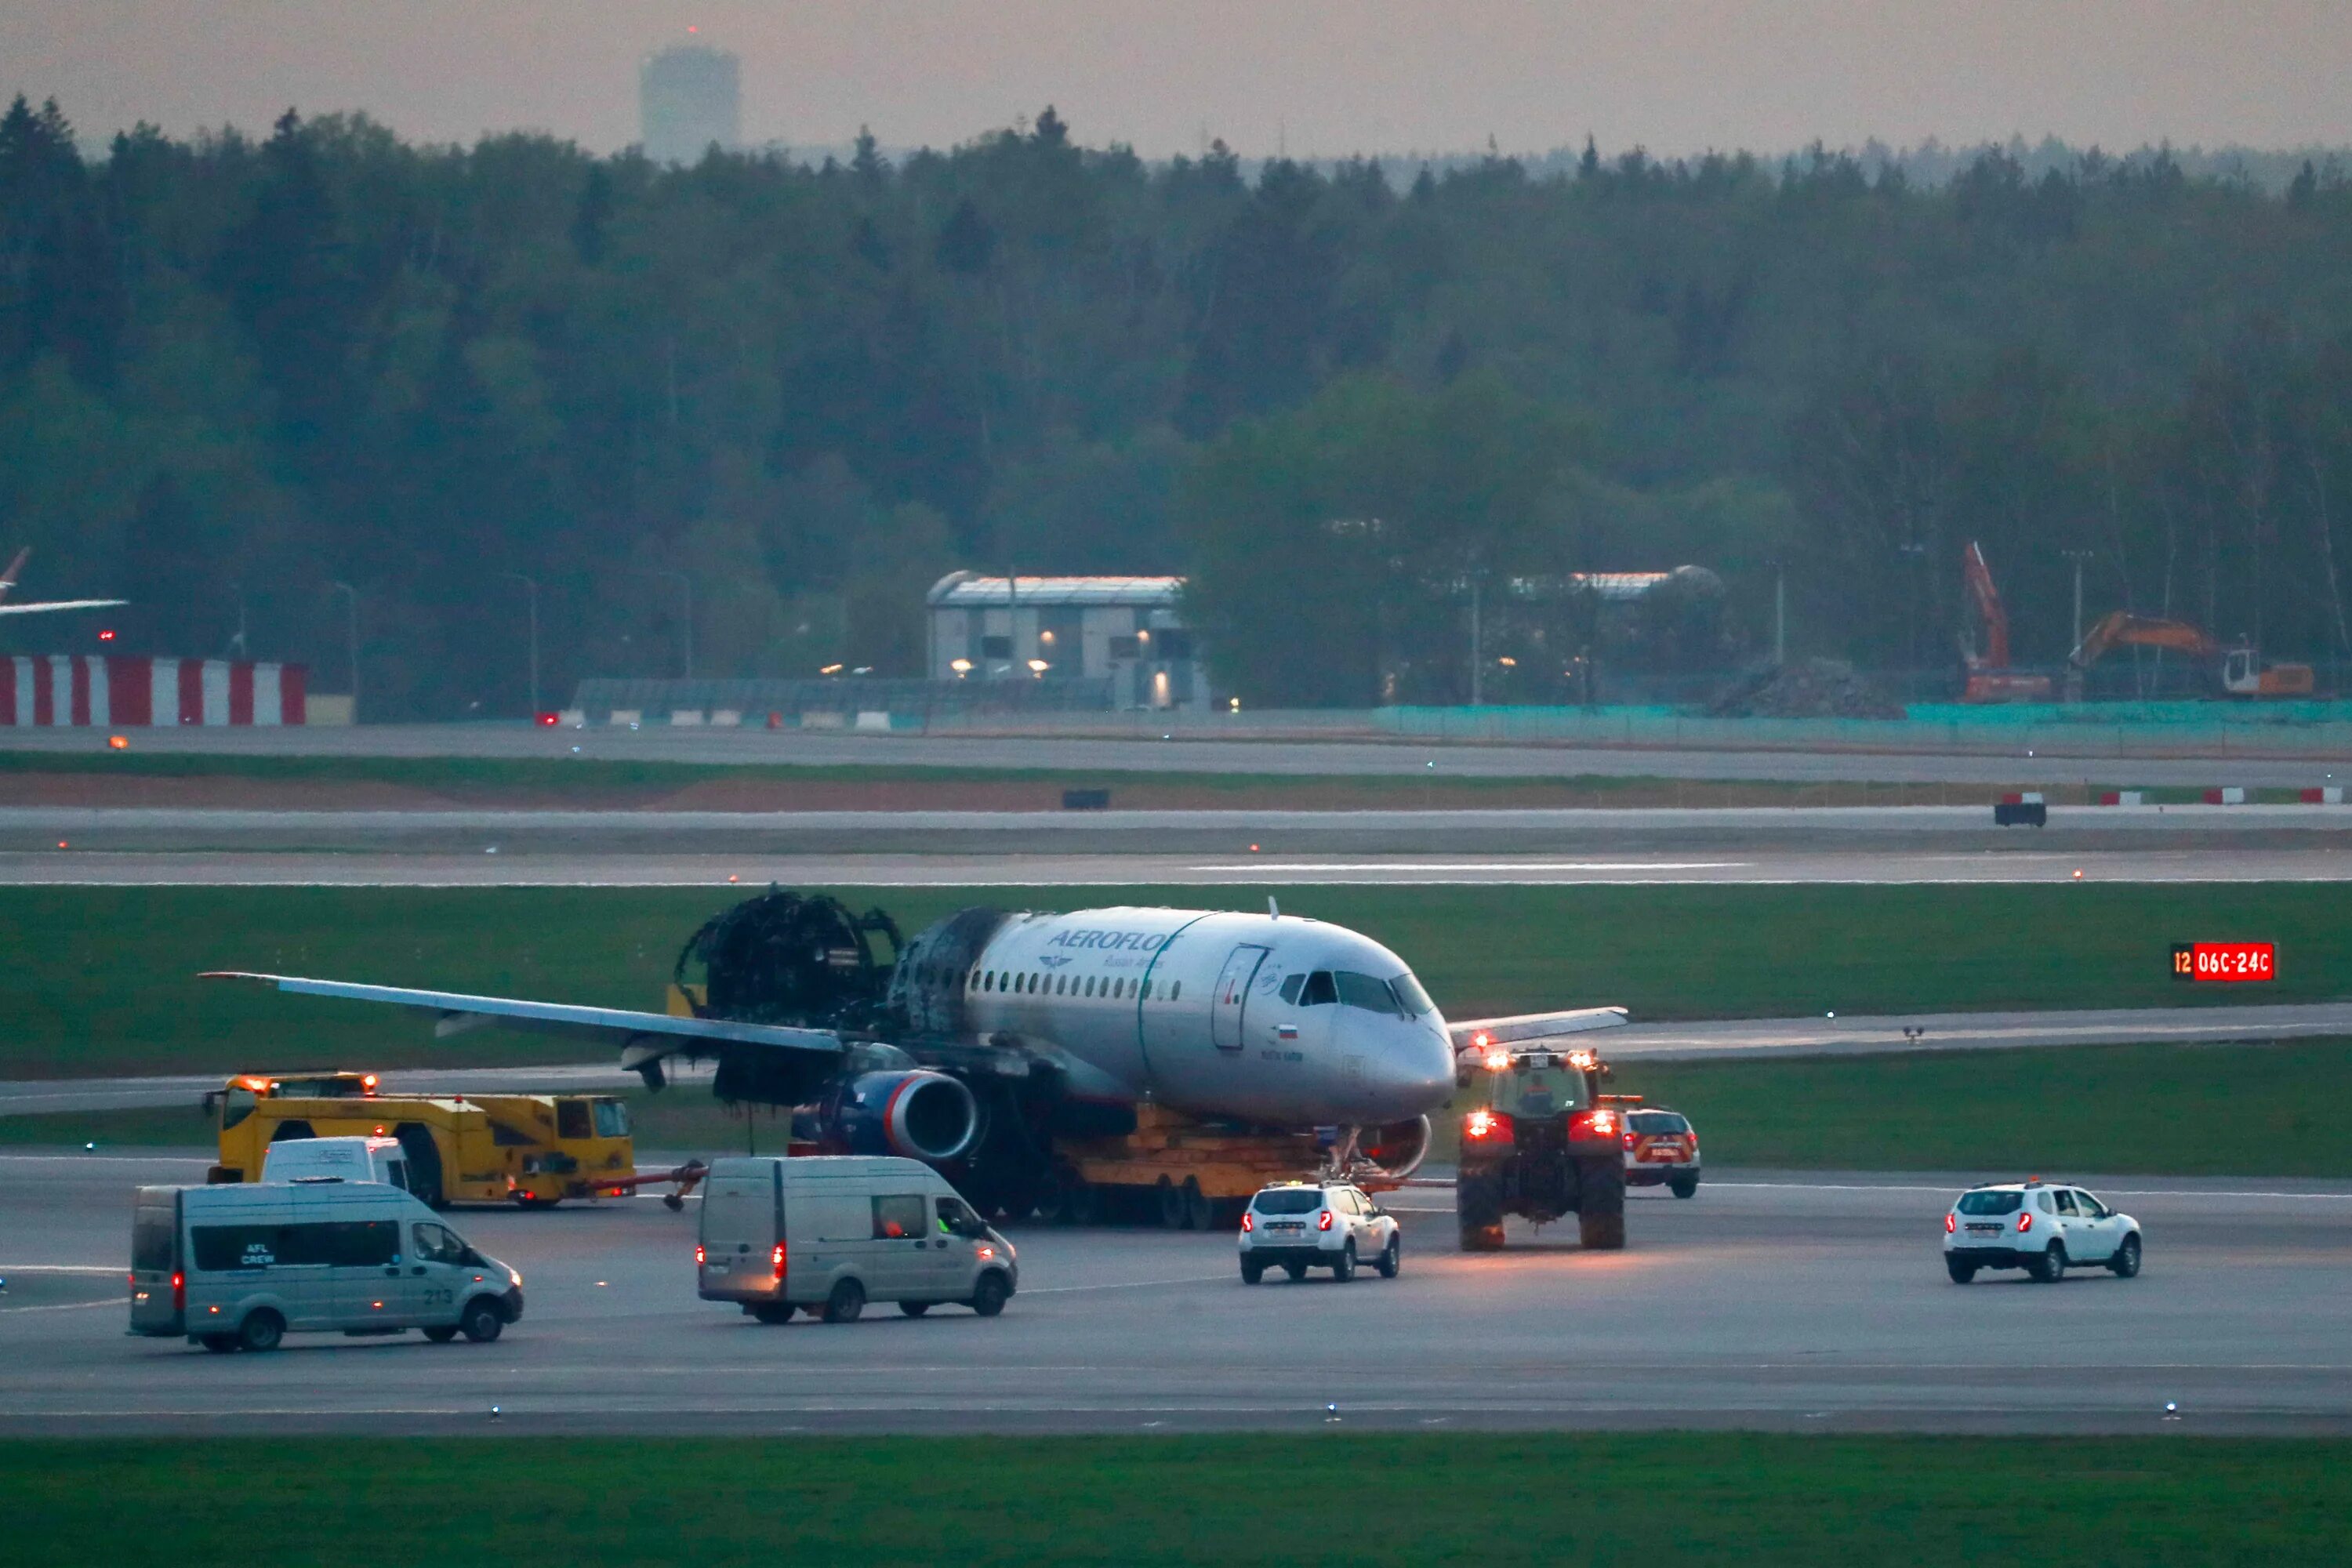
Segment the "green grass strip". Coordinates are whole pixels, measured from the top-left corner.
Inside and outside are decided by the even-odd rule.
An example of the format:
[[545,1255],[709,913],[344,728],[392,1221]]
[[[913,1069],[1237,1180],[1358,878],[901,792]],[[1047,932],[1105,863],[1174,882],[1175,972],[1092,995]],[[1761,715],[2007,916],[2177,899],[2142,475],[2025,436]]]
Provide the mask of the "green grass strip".
[[1144,1564],[1293,1564],[1338,1549],[1350,1563],[1803,1564],[1900,1561],[1908,1568],[1990,1563],[2341,1563],[2352,1497],[2352,1444],[2341,1439],[1827,1437],[1704,1433],[1357,1435],[1123,1437],[248,1440],[9,1443],[0,1475],[0,1563],[68,1563],[122,1555],[135,1533],[176,1564],[661,1563]]
[[[1124,903],[1254,910],[1275,892],[1286,912],[1332,921],[1372,934],[1409,962],[1455,1018],[1594,1004],[1623,1004],[1640,1019],[2324,1000],[2352,993],[2352,931],[2342,889],[2332,884],[2063,885],[1906,887],[1394,887],[842,889],[855,908],[887,907],[907,932],[966,904],[1059,910]],[[629,1007],[658,1007],[678,944],[706,918],[749,889],[17,888],[0,889],[1,1077],[578,1060],[578,1043],[491,1032],[436,1045],[416,1018],[388,1009],[292,997],[194,979],[202,969],[245,969]],[[2265,987],[2190,986],[2169,976],[2168,945],[2188,940],[2269,940],[2279,944],[2280,980]]]

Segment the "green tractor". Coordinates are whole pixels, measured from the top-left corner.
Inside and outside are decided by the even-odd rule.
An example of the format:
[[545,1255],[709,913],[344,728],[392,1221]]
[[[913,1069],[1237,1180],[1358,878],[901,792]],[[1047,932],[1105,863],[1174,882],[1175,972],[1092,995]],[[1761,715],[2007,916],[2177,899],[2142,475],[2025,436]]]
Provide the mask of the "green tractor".
[[1610,1071],[1590,1051],[1496,1047],[1472,1069],[1471,1087],[1477,1102],[1463,1116],[1456,1205],[1462,1250],[1498,1250],[1504,1246],[1504,1218],[1513,1215],[1542,1225],[1575,1213],[1582,1247],[1593,1249],[1620,1249],[1625,1245],[1623,1142],[1627,1098],[1601,1094],[1599,1087]]

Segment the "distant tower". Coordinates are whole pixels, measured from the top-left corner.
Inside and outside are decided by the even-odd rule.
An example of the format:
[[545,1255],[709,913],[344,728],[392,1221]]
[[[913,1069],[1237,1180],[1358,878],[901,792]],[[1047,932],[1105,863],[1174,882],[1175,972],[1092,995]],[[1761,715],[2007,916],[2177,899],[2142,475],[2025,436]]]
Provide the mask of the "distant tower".
[[671,47],[647,58],[640,68],[641,139],[646,155],[656,163],[694,163],[714,142],[723,150],[735,150],[740,143],[739,60],[734,54],[698,44]]

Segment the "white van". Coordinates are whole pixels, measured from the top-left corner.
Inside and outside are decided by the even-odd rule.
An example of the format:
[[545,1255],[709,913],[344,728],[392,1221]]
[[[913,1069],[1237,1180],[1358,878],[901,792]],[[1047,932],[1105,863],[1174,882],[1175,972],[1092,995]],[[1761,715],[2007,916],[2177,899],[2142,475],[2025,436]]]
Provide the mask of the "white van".
[[278,1141],[268,1147],[259,1180],[266,1183],[337,1180],[356,1183],[382,1183],[408,1192],[407,1163],[402,1145],[393,1137],[332,1136]]
[[698,1294],[705,1300],[735,1301],[762,1323],[784,1323],[797,1307],[835,1323],[856,1321],[867,1300],[894,1301],[912,1318],[940,1303],[961,1303],[983,1316],[996,1316],[1017,1288],[1017,1262],[1013,1247],[981,1218],[936,1171],[915,1160],[892,1157],[719,1158],[704,1182],[698,1254]]
[[352,1335],[392,1335],[418,1327],[429,1341],[446,1343],[461,1331],[476,1342],[493,1341],[523,1313],[520,1275],[475,1250],[417,1198],[385,1184],[331,1182],[141,1187],[136,1192],[131,1230],[131,1333],[156,1337],[183,1337],[213,1352],[274,1350],[289,1331],[339,1331]]

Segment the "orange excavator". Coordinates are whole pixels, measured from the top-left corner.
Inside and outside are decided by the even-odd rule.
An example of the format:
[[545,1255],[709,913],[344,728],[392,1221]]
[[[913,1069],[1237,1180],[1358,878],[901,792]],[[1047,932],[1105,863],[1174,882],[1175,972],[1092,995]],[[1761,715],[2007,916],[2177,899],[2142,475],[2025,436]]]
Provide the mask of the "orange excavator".
[[1985,626],[1986,651],[1981,656],[1963,642],[1965,681],[1962,701],[1972,703],[2049,701],[2053,692],[2049,677],[2018,672],[2011,669],[2007,616],[1979,545],[1972,540],[1963,550],[1964,580]]
[[2100,619],[2069,658],[2070,686],[2078,685],[2083,672],[2111,648],[2120,646],[2149,647],[2178,651],[2214,665],[2221,689],[2230,696],[2257,698],[2308,697],[2315,691],[2315,671],[2308,664],[2282,662],[2263,667],[2256,650],[2246,641],[2226,650],[2204,629],[2185,622],[2137,616],[2119,609]]

